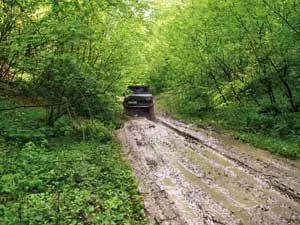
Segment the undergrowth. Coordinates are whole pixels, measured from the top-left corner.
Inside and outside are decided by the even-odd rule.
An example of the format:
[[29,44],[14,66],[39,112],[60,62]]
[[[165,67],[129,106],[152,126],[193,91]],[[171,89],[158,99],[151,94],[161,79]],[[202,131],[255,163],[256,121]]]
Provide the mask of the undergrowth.
[[136,182],[128,165],[120,157],[120,147],[113,134],[114,125],[105,124],[96,120],[88,120],[70,121],[66,116],[59,120],[51,127],[44,125],[43,118],[45,113],[43,109],[33,108],[35,109],[20,109],[0,113],[0,130],[1,134],[0,143],[0,224],[10,225],[27,224],[37,225],[44,224],[101,224],[105,225],[122,224],[147,224],[142,198],[138,191]]

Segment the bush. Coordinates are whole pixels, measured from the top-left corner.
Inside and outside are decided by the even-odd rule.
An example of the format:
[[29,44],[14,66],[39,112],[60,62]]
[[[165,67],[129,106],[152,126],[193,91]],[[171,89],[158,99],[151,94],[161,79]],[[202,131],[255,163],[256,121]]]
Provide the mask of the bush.
[[97,120],[78,120],[73,122],[72,126],[74,134],[80,137],[81,136],[83,140],[90,139],[95,139],[99,140],[104,143],[111,141],[113,136],[113,132],[112,128],[110,128],[106,127],[103,123]]
[[299,136],[300,134],[300,113],[283,113],[277,120],[277,122],[274,128],[273,134],[279,134],[280,137],[293,136]]
[[0,169],[0,224],[30,224],[34,225],[43,224],[137,224],[147,224],[141,197],[138,192],[136,183],[129,167],[121,160],[118,145],[113,142],[104,145],[98,141],[80,142],[73,139],[70,143],[53,140],[51,150],[40,147],[31,142],[27,143],[21,150],[15,149],[15,152],[5,152],[5,161],[1,160]]
[[272,117],[274,116],[269,116],[265,115],[253,114],[255,115],[248,116],[247,119],[246,129],[243,130],[253,132],[255,133],[258,132],[265,132],[270,130],[274,128],[276,124],[276,118]]
[[76,61],[71,55],[66,54],[59,56],[53,56],[45,59],[45,64],[40,79],[33,84],[33,85],[38,87],[37,94],[42,97],[46,103],[54,106],[48,107],[47,121],[48,125],[53,125],[56,121],[58,119],[64,115],[68,114],[73,117],[94,118],[98,118],[104,121],[115,121],[118,114],[118,104],[114,103],[115,97],[108,92],[104,93],[99,87],[99,84],[97,78],[92,70],[88,66],[81,62]]
[[275,116],[281,113],[281,110],[279,106],[274,104],[272,105],[268,105],[261,107],[260,108],[258,112],[260,114],[267,114]]

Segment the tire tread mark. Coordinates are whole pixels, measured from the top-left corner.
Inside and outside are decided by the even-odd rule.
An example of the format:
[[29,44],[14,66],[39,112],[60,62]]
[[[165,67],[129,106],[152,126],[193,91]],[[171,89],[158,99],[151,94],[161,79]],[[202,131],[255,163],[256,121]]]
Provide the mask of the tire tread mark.
[[193,135],[183,131],[168,123],[158,118],[155,120],[164,126],[172,130],[178,134],[182,136],[188,140],[189,139],[197,142],[200,143],[225,157],[230,160],[233,161],[240,166],[246,169],[251,173],[264,179],[267,183],[273,187],[282,194],[286,196],[290,199],[300,204],[300,196],[297,192],[296,194],[293,189],[287,186],[279,181],[275,178],[271,177],[268,175],[260,172],[237,159],[226,154],[222,153],[215,148],[205,143],[198,138]]

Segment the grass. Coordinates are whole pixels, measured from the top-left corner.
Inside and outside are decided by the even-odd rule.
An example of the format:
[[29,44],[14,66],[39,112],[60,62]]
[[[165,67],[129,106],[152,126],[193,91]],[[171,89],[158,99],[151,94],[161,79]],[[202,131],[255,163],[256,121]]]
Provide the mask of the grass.
[[194,113],[184,110],[184,106],[176,101],[172,102],[168,96],[163,94],[156,99],[156,103],[158,111],[166,113],[172,117],[196,124],[203,125],[210,125],[220,131],[228,133],[241,140],[247,142],[256,147],[264,149],[276,154],[293,159],[300,158],[300,114],[286,112],[276,115],[269,113],[259,113],[259,110],[257,106],[249,105],[232,105],[234,104],[223,105],[205,112]]
[[71,140],[67,142],[60,140],[52,140],[51,147],[47,149],[29,142],[21,149],[11,149],[5,153],[2,148],[1,157],[1,163],[0,170],[1,174],[0,185],[1,190],[0,205],[0,220],[2,224],[124,224],[146,224],[142,200],[137,190],[137,185],[128,166],[119,157],[119,145],[111,143],[104,145],[96,141],[82,142]]
[[[25,224],[105,224],[109,225],[118,224],[148,224],[144,211],[142,198],[138,191],[137,184],[127,163],[121,159],[119,142],[113,137],[108,137],[112,132],[105,133],[106,137],[97,138],[98,128],[91,139],[86,136],[86,140],[82,140],[80,135],[72,133],[66,123],[61,123],[53,128],[43,126],[44,109],[20,109],[12,111],[1,112],[0,130],[1,134],[0,143],[0,224],[10,225]],[[12,103],[10,102],[2,102],[2,106]]]

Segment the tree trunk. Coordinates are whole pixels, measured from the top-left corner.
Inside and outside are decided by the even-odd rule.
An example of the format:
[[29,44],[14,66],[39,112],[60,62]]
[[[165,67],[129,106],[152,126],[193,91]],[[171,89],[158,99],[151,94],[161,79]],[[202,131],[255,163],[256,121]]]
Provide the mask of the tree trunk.
[[283,76],[280,76],[280,80],[283,84],[286,90],[286,94],[289,100],[289,102],[293,111],[296,112],[298,112],[298,110],[294,102],[293,95],[290,87],[288,82],[285,78],[288,74],[288,65],[286,65],[288,64],[284,65],[283,72]]
[[216,78],[212,72],[209,73],[209,74],[212,78],[215,84],[216,88],[218,92],[221,96],[223,100],[224,103],[228,102],[227,101],[225,97],[222,92],[222,91],[219,86]]

